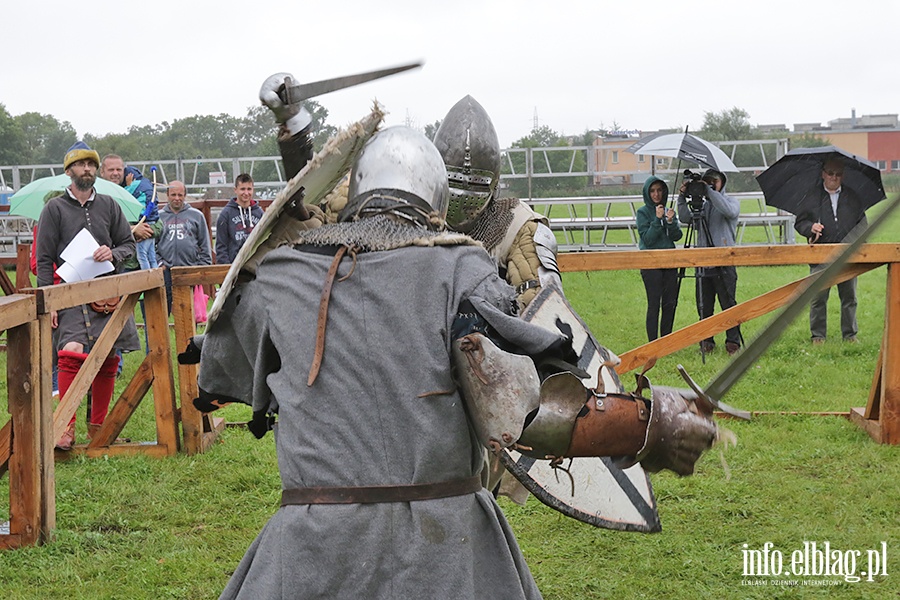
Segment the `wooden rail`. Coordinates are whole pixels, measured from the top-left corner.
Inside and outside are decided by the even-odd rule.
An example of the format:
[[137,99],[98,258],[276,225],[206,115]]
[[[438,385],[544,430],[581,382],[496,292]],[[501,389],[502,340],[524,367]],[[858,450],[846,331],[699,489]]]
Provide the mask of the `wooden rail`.
[[[831,284],[845,280],[883,265],[887,265],[887,294],[883,337],[866,408],[850,408],[851,419],[866,430],[873,439],[880,443],[900,445],[900,345],[896,342],[900,337],[900,244],[866,244],[860,249]],[[636,252],[570,253],[558,255],[558,264],[563,272],[616,270],[669,267],[756,266],[818,264],[829,262],[843,249],[844,245],[791,245],[718,248],[695,248],[676,250],[652,250]],[[804,278],[752,299],[653,341],[621,354],[617,372],[625,373],[745,322],[775,310],[792,300],[804,282]]]

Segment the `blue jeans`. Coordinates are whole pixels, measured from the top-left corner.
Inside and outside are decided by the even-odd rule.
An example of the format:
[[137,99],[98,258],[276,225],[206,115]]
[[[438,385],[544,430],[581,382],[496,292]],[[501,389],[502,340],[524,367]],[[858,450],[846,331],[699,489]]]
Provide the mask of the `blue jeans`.
[[149,238],[136,243],[138,261],[142,270],[145,269],[157,268],[158,266],[155,243],[154,238]]

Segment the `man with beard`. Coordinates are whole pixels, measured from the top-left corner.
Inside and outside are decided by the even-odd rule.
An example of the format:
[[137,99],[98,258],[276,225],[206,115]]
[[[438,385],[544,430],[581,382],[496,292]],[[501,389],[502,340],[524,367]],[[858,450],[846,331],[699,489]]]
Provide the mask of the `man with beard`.
[[[37,284],[43,286],[53,284],[54,266],[66,262],[60,255],[80,231],[85,228],[99,244],[92,257],[97,262],[111,261],[118,269],[135,253],[135,241],[122,210],[112,197],[97,193],[94,186],[100,161],[98,153],[82,142],[77,142],[66,153],[63,166],[73,182],[62,194],[49,200],[42,211],[38,225],[37,254]],[[98,312],[89,305],[81,305],[51,313],[52,326],[56,329],[55,341],[58,352],[59,382],[60,397],[64,396],[113,312]],[[92,403],[88,420],[88,438],[92,437],[104,422],[113,393],[119,358],[115,353],[116,348],[125,352],[140,349],[134,320],[131,316],[91,385]],[[75,442],[75,416],[56,446],[63,450],[70,450]]]

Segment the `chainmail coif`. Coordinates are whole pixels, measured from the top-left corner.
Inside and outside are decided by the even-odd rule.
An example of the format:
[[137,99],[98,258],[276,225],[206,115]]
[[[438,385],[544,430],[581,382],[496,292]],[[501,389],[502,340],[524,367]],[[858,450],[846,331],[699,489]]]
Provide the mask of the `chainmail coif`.
[[483,244],[485,248],[489,252],[502,241],[513,220],[514,215],[513,208],[520,203],[519,198],[492,198],[475,222],[469,234],[473,238]]

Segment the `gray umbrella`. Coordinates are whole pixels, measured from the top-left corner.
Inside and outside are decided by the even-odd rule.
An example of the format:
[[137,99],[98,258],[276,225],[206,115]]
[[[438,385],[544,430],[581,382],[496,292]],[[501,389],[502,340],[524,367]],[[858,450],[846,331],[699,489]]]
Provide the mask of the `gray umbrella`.
[[694,163],[723,172],[738,172],[737,168],[729,157],[717,146],[692,134],[685,132],[678,133],[658,133],[641,139],[626,149],[628,152],[638,155],[644,155],[667,156]]

